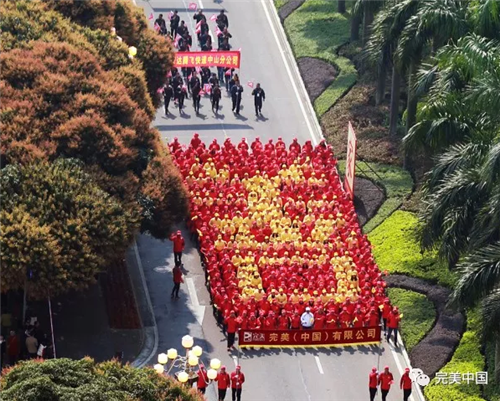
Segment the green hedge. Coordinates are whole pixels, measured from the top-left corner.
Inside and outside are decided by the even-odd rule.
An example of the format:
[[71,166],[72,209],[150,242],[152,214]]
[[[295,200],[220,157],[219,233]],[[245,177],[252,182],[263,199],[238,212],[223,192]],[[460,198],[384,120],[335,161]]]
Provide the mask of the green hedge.
[[[481,345],[479,333],[476,330],[479,324],[479,314],[475,311],[468,313],[467,325],[468,329],[464,334],[450,362],[441,369],[440,372],[453,373],[475,373],[480,371],[484,371],[484,358],[480,351]],[[465,384],[436,384],[437,379],[433,379],[429,385],[424,390],[427,401],[485,401],[481,396],[481,387],[475,383]]]
[[387,292],[392,304],[397,305],[403,315],[401,322],[401,334],[403,338],[405,346],[410,353],[414,346],[418,344],[432,328],[436,318],[436,311],[432,302],[428,300],[425,295],[412,291],[396,288],[389,288]]
[[[339,74],[333,82],[314,102],[314,107],[318,116],[322,115],[335,104],[337,100],[355,84],[357,77],[357,72],[352,62],[348,59],[337,55],[338,48],[348,42],[350,34],[350,24],[347,16],[337,12],[337,3],[325,0],[308,0],[296,10],[285,20],[284,27],[296,58],[311,57],[323,60],[333,65],[339,70]],[[276,0],[276,6],[280,7],[283,0]]]
[[399,273],[423,279],[449,287],[452,287],[456,280],[455,275],[449,271],[445,265],[437,260],[435,252],[427,252],[421,253],[420,246],[416,238],[415,232],[418,225],[418,219],[414,214],[398,210],[396,211],[368,235],[370,242],[374,246],[373,253],[377,263],[382,271],[387,270],[391,273]]
[[[360,177],[365,177],[383,186],[386,192],[386,199],[374,217],[367,222],[363,228],[364,233],[368,233],[380,224],[396,210],[400,207],[403,202],[412,192],[413,182],[412,178],[408,171],[396,166],[374,163],[369,163],[369,166],[376,172],[374,173],[368,168],[364,162],[358,161],[356,164],[357,168],[356,175]],[[344,175],[345,167],[345,160],[339,160],[338,165],[339,171]]]

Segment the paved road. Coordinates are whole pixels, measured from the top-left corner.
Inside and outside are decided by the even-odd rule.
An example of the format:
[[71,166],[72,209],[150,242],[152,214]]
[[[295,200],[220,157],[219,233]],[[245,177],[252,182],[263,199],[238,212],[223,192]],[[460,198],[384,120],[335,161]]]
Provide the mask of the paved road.
[[[192,244],[188,244],[185,266],[188,279],[182,290],[183,294],[178,303],[170,300],[172,257],[171,244],[158,241],[144,235],[137,242],[154,309],[160,338],[158,352],[164,352],[171,347],[180,347],[180,338],[189,331],[212,357],[217,357],[232,370],[238,360],[247,376],[243,399],[254,401],[280,400],[315,401],[367,401],[367,376],[372,366],[382,367],[388,364],[398,380],[406,362],[402,355],[383,342],[380,346],[330,349],[324,350],[262,350],[228,354],[225,348],[224,338],[212,315],[198,254]],[[243,136],[250,140],[258,136],[263,140],[281,137],[289,143],[296,136],[302,143],[307,140],[317,143],[321,134],[296,66],[291,60],[291,55],[271,2],[266,0],[210,2],[197,0],[197,4],[202,7],[207,18],[224,8],[229,18],[232,47],[242,51],[242,66],[240,77],[245,86],[244,107],[241,118],[236,118],[230,110],[230,98],[223,98],[221,116],[217,119],[211,112],[208,98],[202,100],[201,116],[196,117],[188,100],[185,117],[166,118],[160,109],[154,123],[165,139],[179,138],[182,143],[187,143],[196,130],[207,143],[216,138],[221,141],[228,137],[238,142]],[[194,33],[193,12],[187,10],[189,0],[154,1],[142,2],[137,4],[144,7],[146,15],[163,13],[165,17],[172,9],[176,9]],[[267,93],[263,111],[264,119],[254,117],[253,102],[247,82],[260,82]],[[402,399],[401,391],[395,386],[386,400],[393,401]],[[210,400],[215,399],[215,392],[212,388],[207,394]],[[216,26],[210,22],[212,33]]]

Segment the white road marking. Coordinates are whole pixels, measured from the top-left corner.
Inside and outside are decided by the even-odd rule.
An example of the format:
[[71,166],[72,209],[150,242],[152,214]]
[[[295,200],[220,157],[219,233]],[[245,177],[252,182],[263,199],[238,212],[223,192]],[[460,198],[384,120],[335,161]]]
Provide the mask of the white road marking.
[[324,374],[324,373],[320,360],[318,356],[315,356],[315,358],[316,364],[320,373],[320,374]]
[[233,356],[232,358],[236,369],[236,365],[237,367],[239,363],[238,360],[237,356]]
[[[274,5],[271,0],[265,1],[262,1],[263,8],[276,41],[290,80],[305,120],[314,145],[318,144],[318,140],[314,134],[308,114],[307,114],[299,93],[295,78],[298,77],[298,81],[301,83],[302,92],[306,94],[305,98],[309,99],[304,84],[299,72],[296,64],[294,65],[296,74],[294,78],[285,56],[285,50],[282,46],[270,15],[266,5],[266,1],[274,9],[275,13],[275,18],[277,18],[277,12]],[[311,104],[309,100],[309,104],[315,124],[320,136],[322,139],[322,132]],[[289,44],[283,30],[282,37],[284,35],[286,43]],[[279,20],[278,21],[281,31],[283,28]],[[291,49],[288,44],[287,51],[290,53]]]
[[186,281],[188,288],[189,293],[191,300],[193,306],[198,307],[200,306],[196,291],[195,285],[194,284],[194,280],[191,278],[186,278]]
[[[404,370],[399,360],[398,354],[392,344],[388,343],[388,346],[396,363],[398,369],[401,375],[403,375],[404,371]],[[414,388],[415,388],[417,393],[418,393],[418,400],[422,401],[426,401],[422,393],[422,391],[419,385],[415,383]],[[408,367],[411,369],[411,367],[408,356],[405,349],[403,349],[403,356]],[[411,396],[410,394],[410,399],[411,401],[415,401],[415,397],[413,393]],[[406,354],[406,358],[405,356],[404,354]]]
[[189,295],[191,302],[187,304],[188,307],[195,317],[198,323],[202,325],[204,317],[205,311],[205,306],[200,306],[193,278],[186,278],[186,282],[188,290]]

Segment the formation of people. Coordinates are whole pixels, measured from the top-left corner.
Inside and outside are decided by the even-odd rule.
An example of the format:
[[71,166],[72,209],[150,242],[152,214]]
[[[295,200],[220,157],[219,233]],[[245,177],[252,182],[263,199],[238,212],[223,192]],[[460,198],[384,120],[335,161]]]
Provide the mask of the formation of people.
[[[245,376],[241,369],[241,365],[236,365],[234,373],[228,374],[225,366],[222,365],[214,381],[217,383],[218,393],[218,401],[224,401],[226,397],[227,391],[230,387],[233,401],[241,401],[242,388],[245,381]],[[209,378],[204,364],[200,364],[197,372],[197,390],[203,394],[205,394],[207,386],[212,382]]]
[[[244,89],[234,68],[226,67],[216,67],[216,73],[206,66],[204,67],[183,67],[179,69],[174,66],[168,74],[168,79],[163,91],[165,114],[170,115],[170,104],[172,99],[180,114],[184,113],[185,100],[191,96],[194,111],[198,116],[202,97],[209,96],[212,112],[217,116],[220,109],[220,103],[224,88],[231,101],[232,110],[235,115],[240,115],[241,106]],[[161,34],[169,37],[179,51],[190,51],[193,45],[193,40],[185,21],[181,21],[178,13],[175,9],[170,15],[170,32],[167,28],[167,23],[161,13],[155,22],[156,30]],[[196,35],[199,48],[203,51],[214,51],[210,30],[207,19],[202,10],[198,10],[193,17],[196,22]],[[216,27],[217,51],[227,51],[231,49],[229,41],[232,37],[229,31],[229,19],[222,9],[215,20]],[[265,92],[258,82],[251,94],[254,100],[255,113],[256,117],[262,116],[262,109],[265,98]]]
[[[369,375],[369,389],[370,401],[374,401],[378,390],[380,388],[382,401],[386,401],[387,396],[394,382],[394,377],[390,370],[389,366],[385,366],[383,372],[378,372],[376,367],[373,367]],[[410,375],[410,369],[406,367],[403,374],[401,377],[399,385],[401,390],[403,390],[403,401],[408,401],[409,398],[412,392],[412,379]]]
[[[238,329],[298,329],[311,327],[315,329],[379,326],[382,317],[384,328],[397,344],[397,328],[401,315],[386,296],[383,275],[374,261],[366,235],[362,234],[351,201],[342,188],[331,147],[323,141],[315,147],[308,140],[302,147],[295,138],[288,147],[281,138],[263,143],[257,138],[250,144],[244,139],[234,145],[229,138],[221,145],[215,140],[207,146],[195,133],[188,147],[181,146],[176,138],[170,145],[170,149],[190,191],[191,220],[187,226],[198,235],[211,295],[219,323],[224,324],[228,334],[228,350],[233,347],[235,335]],[[305,312],[313,317],[301,322]]]

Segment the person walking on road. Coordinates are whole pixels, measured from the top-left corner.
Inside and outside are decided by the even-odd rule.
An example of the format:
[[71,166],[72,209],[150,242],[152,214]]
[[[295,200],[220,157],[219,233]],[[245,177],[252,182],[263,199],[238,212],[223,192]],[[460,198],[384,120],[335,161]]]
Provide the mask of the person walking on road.
[[378,384],[380,385],[382,396],[382,401],[386,401],[386,398],[390,390],[391,385],[393,384],[394,380],[392,373],[389,371],[389,367],[385,365],[384,371],[379,376],[378,380]]
[[177,10],[174,10],[173,14],[170,19],[171,37],[175,40],[177,35],[179,26],[180,18]]
[[252,92],[252,96],[254,96],[254,98],[255,112],[256,116],[262,115],[262,104],[264,100],[265,102],[265,93],[263,89],[261,88],[260,83],[257,83],[256,87]]
[[198,377],[197,382],[197,389],[200,393],[205,394],[207,385],[209,384],[209,379],[207,373],[207,372],[203,363],[199,363],[199,369],[197,373]]
[[179,93],[178,98],[179,115],[183,113],[184,101],[188,96],[186,87],[182,86]]
[[198,115],[199,114],[201,95],[200,96],[201,90],[201,85],[199,80],[196,80],[191,88],[193,101],[193,106],[196,114]]
[[234,312],[231,312],[230,316],[225,320],[227,336],[227,350],[230,351],[234,346],[236,332],[238,328],[238,322]]
[[212,91],[212,109],[215,114],[219,113],[218,112],[219,106],[219,102],[221,98],[221,91],[219,85],[215,85]]
[[374,401],[377,392],[378,382],[378,377],[377,368],[373,367],[371,372],[369,375],[369,387],[370,401]]
[[241,366],[237,364],[235,372],[234,371],[231,375],[232,400],[233,401],[241,401],[242,385],[245,381],[245,377],[243,373],[241,371]]
[[163,34],[161,35],[166,35],[167,31],[166,25],[166,21],[163,18],[163,14],[159,14],[159,17],[155,20],[155,24],[159,27],[159,33]]
[[178,230],[175,234],[171,234],[169,239],[173,242],[174,260],[175,264],[181,265],[182,263],[182,253],[185,247],[185,243],[184,239],[180,230]]
[[388,326],[388,332],[387,339],[388,343],[391,339],[391,336],[394,331],[394,344],[397,348],[398,344],[398,331],[399,321],[401,320],[401,316],[397,307],[394,307],[390,314],[389,315],[387,324]]
[[169,105],[172,98],[174,94],[174,90],[171,84],[169,82],[164,88],[163,94],[164,100],[165,115],[168,116],[169,112]]
[[402,376],[400,382],[400,387],[403,391],[403,401],[408,401],[412,391],[412,380],[410,376],[409,377],[410,370],[409,368],[405,368],[405,372]]
[[312,312],[311,311],[310,307],[306,307],[305,311],[301,316],[301,324],[302,328],[306,329],[310,329],[313,327],[314,323],[314,316]]
[[222,366],[215,380],[217,381],[218,385],[218,401],[224,401],[226,396],[227,390],[230,386],[230,377],[228,373],[226,371],[226,367]]
[[237,115],[239,115],[241,103],[242,96],[243,90],[244,92],[242,85],[238,82],[236,82],[234,86],[231,88],[232,106],[232,111]]
[[177,299],[181,298],[179,296],[180,284],[184,282],[182,272],[180,268],[180,263],[176,263],[173,269],[173,278],[174,286],[171,295],[172,300],[174,297]]
[[223,31],[224,29],[229,27],[228,18],[225,14],[224,10],[221,10],[219,14],[216,19],[216,23],[220,30]]
[[202,20],[206,22],[206,17],[201,9],[200,8],[197,12],[197,13],[194,14],[193,19],[197,21],[195,22],[198,23]]

